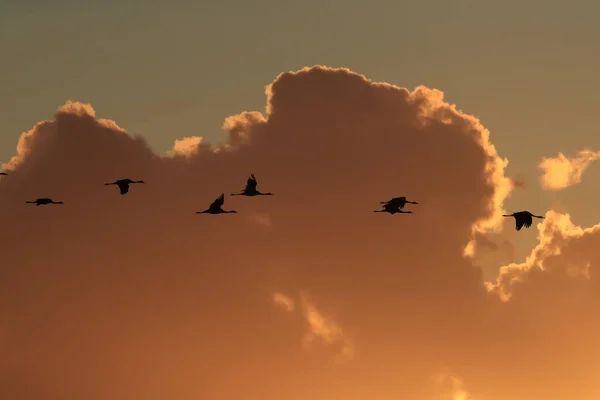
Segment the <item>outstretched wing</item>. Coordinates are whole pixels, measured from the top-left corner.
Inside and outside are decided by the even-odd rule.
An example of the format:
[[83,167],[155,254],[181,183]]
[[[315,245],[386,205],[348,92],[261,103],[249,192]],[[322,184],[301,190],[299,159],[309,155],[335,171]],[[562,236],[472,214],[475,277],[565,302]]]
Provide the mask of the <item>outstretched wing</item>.
[[223,206],[224,202],[224,194],[221,194],[209,207],[210,210],[217,210],[221,208]]
[[129,183],[127,182],[122,181],[118,181],[117,184],[120,190],[120,193],[123,195],[129,192]]
[[254,175],[255,174],[251,174],[249,178],[247,180],[245,191],[247,191],[251,192],[255,190],[257,186],[257,181]]

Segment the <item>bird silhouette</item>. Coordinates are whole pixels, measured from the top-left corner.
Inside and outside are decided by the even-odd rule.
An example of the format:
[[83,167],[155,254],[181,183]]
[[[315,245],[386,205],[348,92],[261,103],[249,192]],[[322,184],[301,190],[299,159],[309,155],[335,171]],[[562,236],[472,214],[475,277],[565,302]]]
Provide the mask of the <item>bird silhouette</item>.
[[515,217],[516,229],[518,232],[523,227],[528,228],[532,226],[533,221],[533,217],[541,219],[545,218],[541,216],[534,215],[528,211],[522,211],[511,214],[502,216],[507,217]]
[[0,176],[6,176],[9,175],[5,172],[0,172]]
[[224,194],[221,194],[209,207],[209,208],[203,211],[196,212],[196,214],[204,214],[202,213],[211,214],[233,213],[237,213],[237,211],[233,210],[227,211],[222,209],[221,207],[223,206],[224,202]]
[[380,202],[380,204],[388,204],[397,205],[401,210],[407,203],[410,204],[419,204],[416,202],[409,201],[404,197],[395,197],[388,201],[384,202]]
[[246,187],[239,193],[234,193],[230,194],[233,196],[238,195],[248,196],[267,195],[274,195],[271,193],[263,193],[259,191],[256,189],[257,185],[257,181],[254,175],[255,174],[251,174],[249,178],[247,180]]
[[57,202],[52,200],[51,198],[39,198],[33,201],[27,201],[24,203],[36,204],[36,206],[51,204],[64,204],[64,202],[60,201]]
[[124,179],[121,179],[111,183],[105,183],[105,186],[110,185],[116,185],[118,186],[120,190],[120,194],[123,195],[127,194],[129,191],[129,185],[132,184],[144,183],[146,182],[142,180],[138,181],[134,181],[128,178]]
[[384,203],[383,208],[382,210],[376,210],[372,212],[386,212],[393,215],[393,214],[398,213],[414,213],[411,211],[403,211],[398,203]]

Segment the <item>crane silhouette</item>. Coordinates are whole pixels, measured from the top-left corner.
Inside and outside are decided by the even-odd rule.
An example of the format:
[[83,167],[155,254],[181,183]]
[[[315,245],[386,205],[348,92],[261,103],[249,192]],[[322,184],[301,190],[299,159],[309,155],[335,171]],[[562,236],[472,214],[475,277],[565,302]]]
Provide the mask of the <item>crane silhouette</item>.
[[223,192],[209,207],[209,208],[203,211],[196,212],[196,214],[214,214],[233,213],[237,213],[237,211],[233,210],[227,211],[222,209],[221,207],[223,206],[224,202],[224,194]]
[[412,214],[414,212],[410,211],[403,211],[398,203],[384,203],[383,208],[382,210],[376,210],[372,212],[386,212],[392,215],[396,213],[408,213]]
[[64,202],[60,201],[54,201],[50,198],[39,198],[33,201],[27,201],[24,203],[36,204],[36,206],[52,204],[64,204]]
[[124,195],[128,193],[130,184],[135,184],[144,183],[146,182],[142,180],[138,181],[134,181],[128,178],[125,179],[121,179],[111,183],[105,183],[105,186],[112,185],[116,185],[119,187],[121,196],[122,195]]
[[248,196],[267,195],[274,195],[271,193],[263,193],[257,190],[257,181],[254,174],[251,174],[249,178],[247,180],[246,187],[239,193],[234,193],[230,194],[233,196],[238,195]]
[[402,197],[396,197],[391,199],[391,200],[384,202],[380,202],[380,204],[384,204],[385,205],[390,204],[395,206],[396,204],[401,210],[407,203],[410,204],[419,204],[416,202],[408,201],[404,196]]
[[518,232],[523,227],[527,228],[531,227],[533,221],[533,217],[541,219],[545,218],[541,216],[534,215],[528,211],[522,211],[511,214],[502,216],[507,217],[515,217],[516,229]]

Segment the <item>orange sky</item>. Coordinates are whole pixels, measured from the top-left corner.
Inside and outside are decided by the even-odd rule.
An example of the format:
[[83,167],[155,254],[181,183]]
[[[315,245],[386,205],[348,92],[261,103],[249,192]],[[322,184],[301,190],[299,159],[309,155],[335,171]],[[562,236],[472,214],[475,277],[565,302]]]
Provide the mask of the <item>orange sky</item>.
[[[538,225],[539,243],[525,263],[500,266],[497,282],[485,283],[479,261],[501,260],[517,240],[535,233],[535,228],[514,233],[514,220],[502,218],[504,198],[520,195],[504,172],[508,160],[497,154],[488,131],[473,117],[444,102],[442,92],[421,86],[412,92],[386,83],[374,83],[348,70],[317,67],[280,75],[268,88],[266,112],[247,112],[228,118],[224,124],[230,139],[218,150],[193,137],[180,140],[168,156],[156,156],[141,137],[131,137],[114,122],[98,118],[90,105],[69,102],[60,108],[52,121],[42,121],[21,137],[15,157],[4,166],[11,174],[0,181],[0,398],[15,400],[162,400],[306,400],[410,399],[415,400],[591,400],[600,398],[600,313],[600,289],[597,282],[599,227],[576,227],[561,210],[548,211],[543,224]],[[559,157],[540,162],[540,184],[554,191],[578,182],[596,154],[584,151],[575,158]],[[256,173],[260,189],[276,196],[248,198],[226,196],[224,208],[238,210],[238,215],[194,215],[220,195],[241,190],[249,173]],[[402,195],[419,202],[412,215],[373,214],[380,201]],[[125,196],[103,183],[126,177],[146,180]],[[63,206],[36,207],[23,201],[47,196],[67,203]],[[475,249],[474,257],[464,257],[465,248]]]

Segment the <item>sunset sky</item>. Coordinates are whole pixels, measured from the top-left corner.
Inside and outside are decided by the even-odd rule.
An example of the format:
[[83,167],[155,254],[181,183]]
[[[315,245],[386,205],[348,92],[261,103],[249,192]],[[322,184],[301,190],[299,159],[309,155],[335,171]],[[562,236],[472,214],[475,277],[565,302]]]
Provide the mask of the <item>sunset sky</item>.
[[[600,159],[596,94],[600,92],[600,27],[596,22],[600,4],[588,1],[471,1],[375,2],[341,1],[195,3],[146,1],[24,2],[0,0],[0,162],[9,175],[0,179],[0,396],[13,400],[339,400],[597,400],[600,396],[600,252],[600,211],[597,206]],[[372,214],[380,202],[399,195],[419,202],[412,215]],[[255,173],[261,190],[276,193],[271,197],[241,198],[228,195],[242,189],[250,173]],[[513,220],[500,215],[524,210],[547,217],[516,233]],[[225,192],[225,209],[237,209],[238,215],[194,215]],[[102,184],[121,178],[146,180],[125,196]],[[40,208],[23,202],[48,196],[67,204]]]

